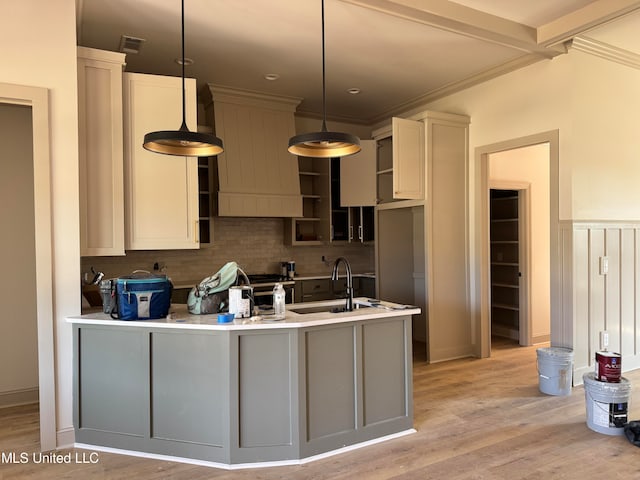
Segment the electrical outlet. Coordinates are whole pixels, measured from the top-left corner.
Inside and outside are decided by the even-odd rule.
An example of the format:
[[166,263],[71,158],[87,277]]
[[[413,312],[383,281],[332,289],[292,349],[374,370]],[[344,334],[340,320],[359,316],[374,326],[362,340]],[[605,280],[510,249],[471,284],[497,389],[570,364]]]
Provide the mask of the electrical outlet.
[[600,346],[601,350],[606,350],[609,346],[609,335],[608,331],[601,331],[600,334]]

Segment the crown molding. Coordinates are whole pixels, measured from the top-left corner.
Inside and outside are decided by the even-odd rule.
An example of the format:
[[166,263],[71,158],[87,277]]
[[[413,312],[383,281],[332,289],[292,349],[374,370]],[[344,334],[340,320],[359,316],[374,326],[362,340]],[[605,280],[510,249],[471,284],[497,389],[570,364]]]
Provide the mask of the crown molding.
[[630,51],[584,36],[576,36],[569,43],[570,48],[585,53],[589,54],[614,62],[635,68],[640,70],[640,55]]

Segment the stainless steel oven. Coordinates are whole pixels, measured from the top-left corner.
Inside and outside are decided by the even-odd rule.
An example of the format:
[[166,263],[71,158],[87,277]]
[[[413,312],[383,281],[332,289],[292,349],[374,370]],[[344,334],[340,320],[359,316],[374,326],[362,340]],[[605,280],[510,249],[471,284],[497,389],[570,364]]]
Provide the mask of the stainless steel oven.
[[273,290],[276,283],[281,283],[285,291],[285,302],[289,304],[294,302],[294,293],[295,281],[288,279],[277,274],[255,274],[253,275],[247,275],[251,286],[253,288],[254,304],[259,307],[264,308],[269,308],[272,306],[273,294]]

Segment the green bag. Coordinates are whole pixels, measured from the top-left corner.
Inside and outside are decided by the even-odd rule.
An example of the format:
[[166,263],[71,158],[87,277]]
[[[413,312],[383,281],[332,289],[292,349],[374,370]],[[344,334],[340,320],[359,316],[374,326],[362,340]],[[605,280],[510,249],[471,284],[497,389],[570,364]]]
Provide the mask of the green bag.
[[228,311],[228,288],[237,283],[239,272],[243,277],[248,285],[249,281],[244,273],[238,266],[236,262],[228,262],[213,275],[205,278],[198,284],[189,291],[187,302],[187,307],[190,314],[210,314]]

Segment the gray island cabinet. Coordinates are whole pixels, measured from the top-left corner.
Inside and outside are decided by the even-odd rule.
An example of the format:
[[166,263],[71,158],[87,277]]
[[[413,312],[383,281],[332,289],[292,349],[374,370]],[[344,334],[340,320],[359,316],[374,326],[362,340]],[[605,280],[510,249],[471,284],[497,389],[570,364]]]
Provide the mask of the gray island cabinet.
[[[411,328],[411,316],[420,312],[415,308],[393,310],[371,307],[337,314],[328,312],[296,314],[292,305],[284,321],[218,323],[215,315],[192,316],[181,306],[174,306],[168,319],[145,321],[116,321],[101,313],[70,318],[74,334],[74,411],[76,446],[104,447],[230,465],[276,462],[294,463],[346,447],[413,431]],[[335,301],[303,305],[333,305]]]

